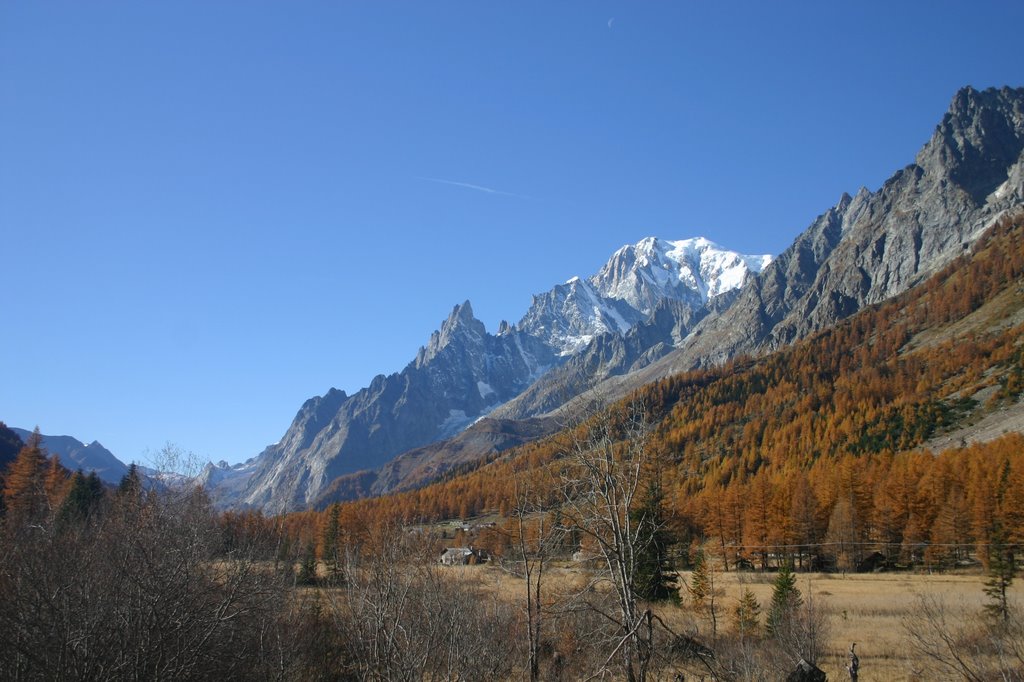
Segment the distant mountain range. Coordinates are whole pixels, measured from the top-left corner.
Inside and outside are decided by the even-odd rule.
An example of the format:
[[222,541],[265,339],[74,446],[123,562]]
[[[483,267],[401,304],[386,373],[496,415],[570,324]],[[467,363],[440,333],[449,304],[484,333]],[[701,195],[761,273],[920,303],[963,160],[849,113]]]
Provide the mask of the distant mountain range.
[[820,216],[777,258],[740,255],[700,238],[677,241],[649,238],[619,249],[597,273],[584,279],[575,277],[534,298],[528,312],[514,325],[503,322],[493,336],[475,316],[468,301],[457,306],[402,372],[378,378],[352,396],[335,389],[305,402],[282,439],[242,466],[208,466],[201,477],[221,505],[258,507],[273,512],[320,506],[331,501],[416,486],[448,471],[556,429],[558,412],[572,405],[576,395],[595,388],[611,398],[678,371],[717,364],[737,355],[766,353],[831,325],[864,307],[904,292],[966,250],[999,217],[1024,205],[1024,89],[967,89],[960,90],[913,164],[898,171],[877,191],[846,195]]
[[[86,444],[70,436],[52,436],[42,435],[42,447],[52,456],[58,456],[64,467],[72,471],[79,469],[86,473],[94,471],[103,482],[117,484],[128,471],[128,467],[97,441]],[[23,442],[27,442],[32,432],[24,429],[11,427],[11,431],[17,435]]]

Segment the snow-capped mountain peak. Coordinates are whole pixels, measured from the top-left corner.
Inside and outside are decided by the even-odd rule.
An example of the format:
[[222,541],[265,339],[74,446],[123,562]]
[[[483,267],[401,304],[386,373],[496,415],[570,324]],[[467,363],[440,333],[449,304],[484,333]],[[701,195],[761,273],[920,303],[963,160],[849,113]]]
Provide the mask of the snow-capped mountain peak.
[[706,306],[710,299],[739,288],[748,273],[759,273],[772,259],[767,255],[748,256],[725,249],[703,237],[674,241],[648,237],[636,243],[620,247],[597,273],[585,279],[575,277],[545,293],[534,297],[533,305],[520,322],[518,328],[544,340],[564,355],[575,352],[597,335],[611,331],[622,333],[653,313],[658,304],[665,299],[680,301],[696,309]]
[[674,241],[648,237],[632,245],[627,245],[617,250],[600,271],[588,280],[602,296],[625,301],[642,313],[648,315],[662,298],[687,300],[696,296],[702,304],[714,297],[738,288],[749,272],[758,273],[772,260],[768,255],[748,256],[728,250],[703,237]]

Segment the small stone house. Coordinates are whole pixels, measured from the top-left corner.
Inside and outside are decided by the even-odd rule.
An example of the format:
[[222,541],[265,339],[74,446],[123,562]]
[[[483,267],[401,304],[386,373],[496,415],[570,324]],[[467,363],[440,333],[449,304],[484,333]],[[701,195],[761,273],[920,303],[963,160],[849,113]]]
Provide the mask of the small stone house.
[[487,553],[470,547],[453,547],[445,550],[440,557],[440,563],[447,566],[477,564],[487,561]]

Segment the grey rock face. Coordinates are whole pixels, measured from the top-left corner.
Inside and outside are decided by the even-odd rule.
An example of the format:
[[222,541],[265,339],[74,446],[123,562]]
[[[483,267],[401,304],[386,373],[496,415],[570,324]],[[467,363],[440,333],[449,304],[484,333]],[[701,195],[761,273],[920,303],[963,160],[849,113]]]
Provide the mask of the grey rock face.
[[451,438],[404,452],[377,469],[356,472],[333,479],[330,485],[313,503],[314,508],[323,509],[331,503],[413,489],[437,479],[454,468],[473,463],[499,452],[540,438],[559,429],[556,420],[495,420],[485,417]]
[[[824,218],[827,225],[810,231],[826,245],[838,234],[839,239],[831,250],[822,249],[816,257],[806,259],[811,268],[789,279],[783,289],[762,287],[759,307],[745,296],[723,323],[740,324],[754,316],[769,315],[780,320],[747,343],[731,348],[731,353],[752,351],[759,345],[773,349],[845,318],[865,305],[877,303],[905,291],[965,251],[1001,213],[1021,203],[1022,185],[1004,185],[1024,162],[1024,89],[978,91],[968,88],[957,93],[949,111],[913,164],[895,174],[875,194],[863,190],[852,200],[842,202]],[[802,238],[793,246],[804,246]]]
[[515,399],[495,410],[495,415],[507,419],[522,419],[551,412],[573,397],[609,378],[630,373],[648,365],[669,353],[684,339],[695,324],[712,311],[726,305],[735,298],[736,291],[732,291],[710,300],[706,305],[695,305],[687,300],[664,299],[657,304],[648,318],[636,324],[624,333],[608,332],[595,337],[561,366],[550,371]]
[[931,141],[917,157],[916,164],[933,176],[939,171],[947,174],[950,180],[968,194],[975,206],[983,206],[991,195],[1008,179],[1009,169],[1019,161],[1024,142],[1021,125],[1024,117],[1021,89],[991,89],[980,92],[968,86],[957,93]]

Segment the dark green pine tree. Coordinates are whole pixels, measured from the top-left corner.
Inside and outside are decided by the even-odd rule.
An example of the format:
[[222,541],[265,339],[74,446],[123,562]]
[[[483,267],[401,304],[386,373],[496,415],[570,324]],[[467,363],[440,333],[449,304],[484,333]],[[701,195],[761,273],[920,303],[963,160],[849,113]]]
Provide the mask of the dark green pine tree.
[[127,473],[123,475],[116,489],[111,496],[110,510],[129,521],[137,518],[147,504],[146,494],[141,476],[134,462],[129,467]]
[[796,585],[796,578],[790,562],[786,562],[780,569],[776,578],[773,583],[773,592],[766,619],[766,629],[769,635],[775,635],[783,631],[795,612],[803,603],[801,594]]
[[637,596],[648,601],[679,601],[679,593],[673,564],[668,550],[674,540],[665,523],[663,500],[664,496],[659,483],[655,481],[649,485],[641,506],[633,512],[633,521],[639,524],[641,542],[638,549],[635,582]]
[[315,585],[317,581],[317,574],[316,570],[317,566],[315,547],[314,543],[308,543],[300,562],[299,569],[296,579],[296,583],[300,585]]
[[4,472],[9,464],[14,461],[24,444],[18,435],[13,431],[2,421],[0,421],[0,478],[2,478]]
[[332,579],[336,577],[340,571],[340,551],[338,543],[338,537],[340,529],[339,519],[340,515],[340,504],[334,503],[328,508],[326,522],[321,532],[320,545],[320,556],[327,568]]
[[83,475],[82,471],[78,470],[72,477],[69,489],[58,513],[59,522],[65,525],[84,521],[91,517],[98,507],[103,497],[104,491],[102,484],[95,472],[91,472],[88,476]]
[[1005,623],[1009,621],[1010,615],[1010,610],[1008,598],[1008,592],[1016,573],[1014,546],[1007,542],[1005,532],[1001,525],[997,522],[993,531],[989,548],[989,563],[988,578],[985,583],[984,592],[989,597],[989,602],[984,607],[985,613],[998,622]]
[[[993,525],[989,541],[988,562],[988,579],[985,583],[984,592],[989,598],[989,603],[984,606],[985,613],[998,623],[1007,623],[1010,617],[1008,597],[1007,593],[1015,575],[1016,569],[1015,547],[1009,540],[1002,518],[997,518]],[[995,496],[997,508],[1002,509],[1010,483],[1010,466],[1008,461],[1003,464]]]
[[142,493],[142,486],[141,479],[136,464],[133,463],[129,465],[128,472],[121,478],[118,488],[118,496],[123,498],[128,497],[140,497]]

